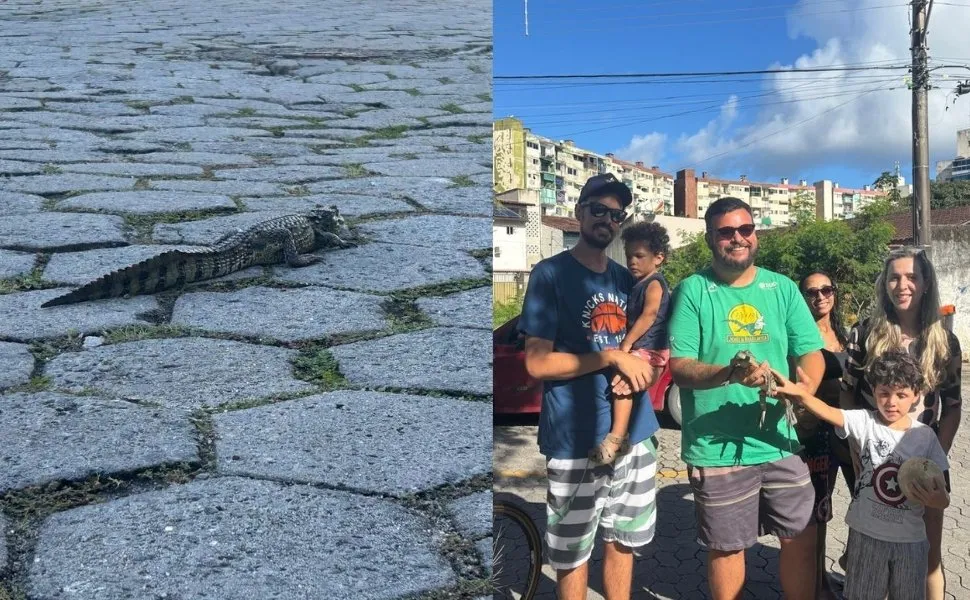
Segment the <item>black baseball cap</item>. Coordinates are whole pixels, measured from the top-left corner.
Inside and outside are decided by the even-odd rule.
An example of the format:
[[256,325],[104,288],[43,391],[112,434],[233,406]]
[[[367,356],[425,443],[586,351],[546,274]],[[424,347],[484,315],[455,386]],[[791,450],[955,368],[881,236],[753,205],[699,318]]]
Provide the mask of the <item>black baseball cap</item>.
[[618,179],[612,173],[604,173],[589,178],[581,190],[578,202],[582,203],[590,197],[595,197],[607,195],[615,195],[621,202],[624,208],[628,206],[633,202],[632,193],[628,186]]

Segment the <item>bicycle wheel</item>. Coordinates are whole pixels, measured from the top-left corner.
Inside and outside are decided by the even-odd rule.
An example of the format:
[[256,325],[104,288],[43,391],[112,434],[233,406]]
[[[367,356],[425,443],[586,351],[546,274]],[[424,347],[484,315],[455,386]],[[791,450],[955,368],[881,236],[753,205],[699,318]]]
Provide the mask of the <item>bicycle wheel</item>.
[[526,512],[513,504],[497,501],[493,506],[493,554],[492,565],[493,598],[508,600],[531,600],[535,594],[540,580],[542,561],[541,538],[538,529]]

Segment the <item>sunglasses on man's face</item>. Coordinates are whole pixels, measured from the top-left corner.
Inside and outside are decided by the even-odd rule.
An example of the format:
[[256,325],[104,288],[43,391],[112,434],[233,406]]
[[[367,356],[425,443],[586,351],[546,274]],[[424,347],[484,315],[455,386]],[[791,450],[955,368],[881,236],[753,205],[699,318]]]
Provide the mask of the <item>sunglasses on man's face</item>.
[[825,298],[831,297],[837,289],[835,286],[827,285],[819,288],[809,288],[804,291],[803,295],[808,298],[814,298],[820,295]]
[[729,240],[734,238],[736,232],[741,234],[742,237],[747,238],[753,234],[755,230],[755,224],[746,224],[739,227],[733,227],[727,226],[718,228],[715,230],[718,236],[722,240]]
[[612,209],[605,205],[595,202],[590,202],[588,205],[590,213],[593,217],[599,218],[609,213],[610,218],[613,222],[618,224],[623,222],[628,216],[625,211],[618,209]]

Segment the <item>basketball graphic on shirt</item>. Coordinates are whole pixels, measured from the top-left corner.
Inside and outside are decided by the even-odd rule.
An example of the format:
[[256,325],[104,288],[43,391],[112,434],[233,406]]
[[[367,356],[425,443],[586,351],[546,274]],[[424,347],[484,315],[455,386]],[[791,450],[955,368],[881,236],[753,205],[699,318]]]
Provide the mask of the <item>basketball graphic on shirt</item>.
[[886,462],[875,469],[872,476],[872,484],[875,495],[878,500],[890,506],[897,507],[905,503],[906,498],[898,481],[897,474],[898,476],[899,465],[891,462]]
[[590,318],[590,327],[593,332],[599,334],[619,334],[625,332],[626,326],[626,315],[624,310],[616,303],[607,301],[599,304],[593,309]]
[[728,312],[727,321],[730,334],[726,340],[733,343],[740,343],[763,342],[768,341],[768,336],[763,334],[765,323],[763,315],[753,305],[743,303],[735,306]]

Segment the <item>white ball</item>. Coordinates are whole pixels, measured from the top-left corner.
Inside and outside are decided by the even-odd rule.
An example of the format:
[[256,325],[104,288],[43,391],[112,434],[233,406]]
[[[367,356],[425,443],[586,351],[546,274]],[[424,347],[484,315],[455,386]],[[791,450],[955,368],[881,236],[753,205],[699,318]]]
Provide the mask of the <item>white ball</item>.
[[915,457],[907,460],[901,465],[898,471],[897,479],[905,496],[913,502],[917,502],[913,497],[913,482],[918,481],[925,489],[932,489],[932,480],[936,477],[942,475],[942,471],[936,463],[924,457]]

